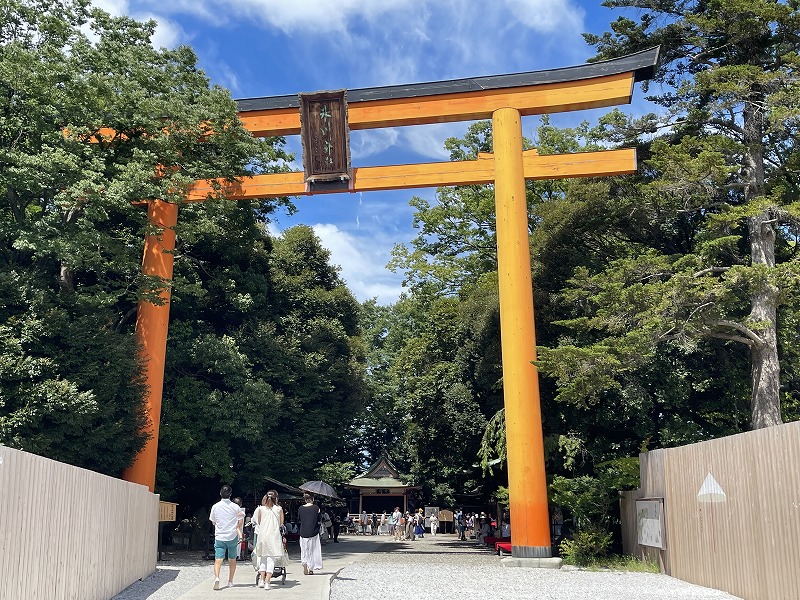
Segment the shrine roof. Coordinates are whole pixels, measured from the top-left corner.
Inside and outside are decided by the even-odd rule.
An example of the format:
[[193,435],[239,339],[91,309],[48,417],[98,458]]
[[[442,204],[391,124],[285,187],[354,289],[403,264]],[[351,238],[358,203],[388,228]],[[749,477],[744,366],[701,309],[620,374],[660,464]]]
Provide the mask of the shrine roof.
[[358,488],[391,488],[416,489],[418,486],[411,485],[403,483],[399,478],[399,472],[392,462],[386,454],[382,454],[367,470],[346,484],[345,487]]
[[[652,77],[658,63],[660,46],[614,59],[561,68],[518,73],[476,77],[432,82],[352,89],[347,91],[347,104],[379,100],[410,98],[486,90],[492,90],[567,82],[633,72],[635,81],[643,81]],[[255,111],[299,107],[299,96],[295,94],[287,95],[242,99],[236,100],[239,112]]]
[[381,478],[366,478],[361,477],[353,479],[343,487],[354,488],[378,488],[401,489],[412,489],[418,487],[413,485],[406,484],[397,479],[387,477]]

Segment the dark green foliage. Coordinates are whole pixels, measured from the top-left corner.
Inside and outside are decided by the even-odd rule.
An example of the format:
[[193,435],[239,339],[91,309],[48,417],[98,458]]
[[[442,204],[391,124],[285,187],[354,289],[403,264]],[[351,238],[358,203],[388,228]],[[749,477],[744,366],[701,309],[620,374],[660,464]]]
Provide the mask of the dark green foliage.
[[342,489],[342,485],[352,480],[357,474],[356,466],[354,462],[346,462],[336,461],[323,464],[315,470],[316,480],[324,481],[336,489]]
[[[783,343],[783,303],[794,303],[799,274],[796,250],[798,219],[797,135],[800,124],[797,69],[800,64],[800,13],[796,4],[772,0],[726,0],[653,3],[645,0],[609,0],[605,6],[628,9],[603,36],[585,35],[588,42],[598,47],[598,59],[617,56],[660,43],[664,57],[655,80],[666,85],[661,94],[652,98],[667,110],[647,120],[649,131],[639,123],[627,124],[626,131],[638,129],[651,137],[656,123],[664,133],[642,140],[648,156],[641,178],[626,193],[630,207],[664,229],[682,220],[685,246],[655,246],[652,239],[640,240],[668,258],[669,268],[649,273],[640,286],[664,295],[665,305],[657,310],[636,310],[662,334],[652,341],[670,340],[685,347],[699,337],[722,339],[748,346],[752,363],[751,426],[757,428],[781,423],[781,403],[795,394],[785,390],[794,380],[781,371],[793,351]],[[597,275],[595,290],[615,265]],[[595,330],[610,321],[600,315]],[[626,229],[615,223],[612,227],[627,237]]]
[[[140,432],[143,390],[133,333],[137,303],[155,283],[140,275],[146,214],[139,202],[151,198],[179,201],[187,184],[198,178],[236,176],[264,169],[276,155],[280,140],[258,141],[237,124],[236,107],[226,91],[209,85],[189,47],[157,51],[150,43],[155,24],[111,17],[82,0],[9,0],[0,6],[0,356],[0,442],[116,476],[129,464],[144,440]],[[217,227],[211,210],[204,226]],[[252,220],[252,206],[243,207]]]
[[363,360],[358,328],[359,306],[329,262],[329,255],[309,227],[301,226],[286,231],[280,238],[271,239],[246,206],[225,203],[214,207],[216,227],[206,230],[207,215],[201,211],[183,214],[185,234],[176,257],[176,280],[181,282],[174,295],[156,486],[163,494],[193,506],[199,493],[211,499],[220,482],[233,482],[239,494],[260,496],[266,490],[264,476],[295,484],[314,477],[315,468],[331,461],[348,447],[351,417],[363,407]]
[[[28,285],[14,289],[7,271],[3,275],[6,304],[0,314],[0,375],[0,439],[3,443],[23,450],[99,471],[115,474],[124,469],[143,441],[139,433],[143,423],[141,408],[142,385],[138,380],[137,352],[131,336],[122,336],[109,329],[102,316],[86,310],[53,292]],[[35,291],[38,297],[22,298],[23,293]],[[14,278],[14,283],[19,285],[22,279]]]
[[601,528],[595,527],[589,527],[575,533],[571,538],[561,541],[559,545],[559,552],[565,563],[580,566],[586,566],[603,557],[607,554],[612,543],[612,535]]

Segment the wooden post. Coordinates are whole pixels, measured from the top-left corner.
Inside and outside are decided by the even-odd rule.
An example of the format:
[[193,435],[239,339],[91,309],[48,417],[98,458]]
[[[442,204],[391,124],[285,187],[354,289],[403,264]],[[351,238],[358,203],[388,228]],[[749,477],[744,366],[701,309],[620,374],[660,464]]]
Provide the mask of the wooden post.
[[144,485],[154,492],[158,441],[169,317],[170,285],[173,272],[173,253],[175,246],[175,228],[178,211],[177,205],[159,200],[150,200],[148,204],[148,221],[151,226],[158,228],[158,233],[146,235],[142,267],[143,274],[162,278],[164,284],[159,293],[164,304],[158,305],[143,300],[139,302],[136,326],[136,333],[141,349],[147,386],[147,392],[145,404],[148,422],[144,430],[150,437],[132,465],[122,474],[125,480]]
[[497,236],[502,358],[512,543],[512,556],[516,558],[551,558],[551,548],[538,379],[537,371],[531,361],[536,359],[533,298],[523,157],[521,121],[519,110],[502,107],[493,113],[493,131],[495,166],[496,226]]

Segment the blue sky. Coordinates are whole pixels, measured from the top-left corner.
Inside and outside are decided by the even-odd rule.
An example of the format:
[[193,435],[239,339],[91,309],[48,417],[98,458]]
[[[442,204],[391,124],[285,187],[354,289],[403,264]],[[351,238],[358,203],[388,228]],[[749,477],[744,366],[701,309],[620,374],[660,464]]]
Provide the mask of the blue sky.
[[[168,47],[187,44],[195,48],[200,66],[215,83],[227,88],[236,99],[345,88],[357,88],[539,70],[582,64],[595,53],[582,39],[581,32],[603,33],[618,13],[600,6],[600,0],[94,0],[94,4],[116,15],[126,14],[140,20],[153,19],[159,22],[154,45]],[[375,297],[382,304],[394,302],[402,291],[402,274],[386,270],[393,244],[408,242],[415,234],[409,200],[414,195],[435,201],[435,189],[303,197],[296,199],[296,215],[277,214],[272,229],[276,233],[300,222],[311,226],[331,253],[333,262],[341,267],[341,274],[359,301]],[[442,145],[447,137],[464,135],[469,122],[351,132],[352,166],[399,164],[449,159]],[[566,126],[597,117],[597,111],[561,115],[553,119],[556,124]],[[523,135],[532,136],[538,121],[531,116],[523,120]],[[287,149],[301,157],[299,138],[287,137]],[[646,112],[642,101],[622,110]]]

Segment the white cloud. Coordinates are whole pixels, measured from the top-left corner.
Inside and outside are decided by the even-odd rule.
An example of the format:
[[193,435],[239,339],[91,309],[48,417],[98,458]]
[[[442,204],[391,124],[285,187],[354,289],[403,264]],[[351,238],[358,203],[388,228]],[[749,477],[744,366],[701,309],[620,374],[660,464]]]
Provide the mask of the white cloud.
[[154,48],[173,48],[185,42],[186,34],[178,23],[158,14],[138,11],[130,6],[129,0],[93,0],[92,5],[104,10],[113,16],[129,16],[134,19],[141,22],[153,20],[157,23],[156,29],[151,41]]
[[574,6],[572,0],[504,0],[515,18],[524,24],[540,32],[549,33],[564,31],[583,32],[583,19],[586,12],[578,6]]
[[[331,252],[330,263],[340,268],[340,275],[356,298],[362,302],[376,297],[380,305],[394,303],[404,290],[402,286],[402,274],[395,274],[384,267],[391,258],[391,251],[395,243],[404,242],[414,234],[410,227],[402,232],[395,231],[395,235],[389,235],[371,219],[368,227],[356,227],[350,232],[339,224],[329,223],[317,223],[311,226],[314,232],[320,240],[323,247]],[[390,213],[402,210],[408,213],[408,207],[394,203],[373,203],[367,203],[370,210],[382,211],[392,220]],[[285,228],[275,221],[271,221],[266,224],[267,232],[274,237],[281,236]],[[295,221],[303,221],[296,218],[288,218],[287,227],[293,226]],[[406,215],[404,220],[410,221],[410,217]]]
[[393,128],[386,129],[351,131],[351,157],[355,160],[362,159],[383,152],[396,144],[399,136],[397,129]]
[[215,71],[222,81],[220,83],[224,86],[229,89],[235,94],[238,89],[240,89],[239,84],[239,75],[229,66],[223,62],[218,62],[215,67]]
[[93,0],[92,4],[96,7],[105,10],[113,16],[119,16],[128,14],[128,6],[129,4],[127,0]]
[[406,145],[415,152],[422,156],[437,160],[449,160],[449,153],[444,147],[444,141],[450,137],[462,137],[467,131],[468,123],[456,122],[457,123],[434,124],[430,125],[405,127],[402,131],[402,137]]
[[274,237],[278,237],[282,234],[282,230],[278,224],[274,221],[268,221],[266,224],[266,229],[270,236]]
[[291,2],[283,0],[172,0],[168,3],[158,0],[134,0],[135,4],[156,7],[163,12],[186,13],[205,18],[210,18],[219,23],[228,23],[243,18],[274,27],[290,34],[298,32],[312,32],[316,34],[334,32],[343,33],[347,31],[352,21],[377,22],[383,16],[399,10],[423,3],[428,0],[298,0]]
[[185,38],[185,34],[178,24],[166,18],[151,14],[135,14],[131,16],[140,21],[153,20],[157,22],[156,30],[151,41],[152,45],[156,48],[164,48],[171,49],[180,45]]
[[189,15],[221,25],[228,25],[238,17],[235,10],[230,12],[228,5],[238,3],[224,0],[95,0],[114,3],[121,2],[132,5],[134,10],[138,9],[142,11],[156,11],[161,14],[178,14]]
[[403,289],[399,277],[385,269],[385,264],[389,262],[392,243],[385,238],[381,241],[371,236],[356,236],[341,229],[338,225],[318,223],[312,226],[315,233],[320,239],[323,246],[331,252],[331,263],[341,266],[341,274],[348,287],[361,302],[376,296],[380,304],[387,304],[396,301]]

